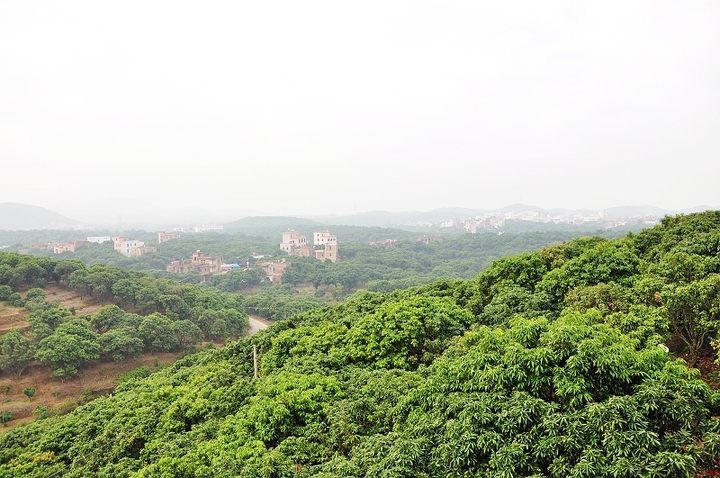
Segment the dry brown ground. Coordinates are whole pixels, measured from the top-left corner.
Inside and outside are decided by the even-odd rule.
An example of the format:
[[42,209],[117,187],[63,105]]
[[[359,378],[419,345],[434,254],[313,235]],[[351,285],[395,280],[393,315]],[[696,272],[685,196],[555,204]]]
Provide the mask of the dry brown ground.
[[[117,376],[128,371],[144,365],[152,371],[156,358],[160,366],[173,362],[179,354],[166,353],[154,355],[146,355],[134,361],[129,360],[118,363],[93,362],[75,377],[64,382],[51,376],[51,372],[37,363],[32,363],[17,381],[11,373],[0,373],[0,411],[11,410],[13,418],[6,428],[0,427],[0,433],[33,420],[32,412],[39,406],[46,406],[54,413],[66,413],[79,405],[99,396],[109,394],[117,385]],[[47,301],[58,301],[60,306],[67,308],[74,307],[78,316],[92,314],[108,303],[99,303],[87,298],[81,299],[78,294],[53,284],[46,287]],[[29,312],[25,309],[13,307],[0,303],[0,335],[14,328],[27,328]],[[36,395],[30,400],[21,392],[26,388],[36,388]],[[3,393],[7,386],[11,387],[9,393]]]
[[[78,294],[70,290],[66,290],[54,284],[46,287],[47,301],[58,301],[61,307],[69,308],[74,307],[76,311],[77,315],[87,315],[92,314],[108,303],[100,303],[86,299],[81,299]],[[0,336],[14,328],[27,328],[29,325],[28,320],[29,312],[24,308],[12,307],[0,302]]]
[[28,327],[28,312],[26,309],[13,307],[0,303],[0,335],[1,335],[15,328],[24,328]]
[[[0,373],[0,412],[9,410],[14,418],[4,427],[0,427],[0,434],[21,424],[31,422],[35,417],[32,412],[38,407],[43,406],[48,408],[52,414],[63,414],[97,397],[107,395],[113,391],[118,384],[117,376],[142,366],[147,366],[151,373],[158,366],[166,365],[175,361],[182,353],[146,354],[137,360],[127,360],[119,363],[91,362],[73,378],[63,381],[52,376],[50,371],[37,362],[31,363],[19,380],[8,372]],[[78,316],[92,314],[110,302],[100,303],[88,298],[81,299],[78,294],[53,284],[45,288],[48,301],[58,301],[60,306],[68,308],[74,307]],[[28,328],[28,313],[27,309],[13,307],[0,303],[0,336],[14,328]],[[26,388],[36,388],[35,395],[30,400],[21,392]],[[213,343],[217,347],[223,347],[224,341],[220,340]],[[5,387],[9,387],[9,392],[5,393]]]
[[74,307],[76,311],[77,315],[87,315],[92,314],[104,306],[110,304],[110,302],[101,303],[85,298],[81,299],[77,293],[71,290],[62,288],[55,284],[51,284],[44,289],[46,292],[48,301],[59,301],[61,307],[69,308]]
[[[179,354],[169,353],[161,353],[153,355],[148,354],[136,360],[128,360],[117,363],[94,362],[88,367],[80,371],[76,377],[62,381],[51,376],[51,371],[37,363],[31,364],[18,381],[11,374],[3,373],[0,377],[0,411],[11,410],[13,418],[5,429],[0,426],[0,433],[11,429],[20,424],[34,420],[33,411],[37,406],[45,406],[53,413],[63,414],[97,397],[111,393],[117,385],[117,376],[139,367],[146,365],[151,372],[155,367],[156,359],[159,367],[173,362]],[[30,401],[23,393],[24,388],[36,388],[36,393]],[[4,393],[6,385],[10,387],[9,393]]]

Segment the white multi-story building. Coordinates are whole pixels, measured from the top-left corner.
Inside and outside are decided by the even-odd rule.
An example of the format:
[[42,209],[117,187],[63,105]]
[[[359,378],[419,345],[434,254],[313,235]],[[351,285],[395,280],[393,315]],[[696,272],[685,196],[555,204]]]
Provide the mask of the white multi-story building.
[[143,247],[145,242],[137,240],[128,240],[122,242],[119,252],[124,255],[128,257],[132,255],[131,253],[133,249]]
[[202,224],[204,225],[198,225],[194,226],[194,232],[198,233],[201,232],[214,231],[221,230],[225,229],[223,225],[206,225]]
[[335,235],[331,235],[329,231],[318,231],[314,232],[314,240],[313,244],[317,246],[318,245],[337,244],[337,238]]
[[293,251],[307,245],[307,240],[306,236],[300,235],[297,231],[293,230],[289,230],[282,233],[282,241],[280,244],[280,249],[290,255],[293,255]]
[[323,249],[315,249],[307,244],[307,237],[299,234],[296,230],[289,230],[282,233],[282,241],[279,246],[281,250],[288,253],[289,256],[304,257],[314,257],[321,260],[327,259],[334,262],[339,258],[337,253],[338,245],[337,236],[331,235],[329,231],[315,231],[313,237],[315,246],[323,246]]
[[91,237],[87,237],[87,242],[100,244],[111,241],[113,239],[109,236],[89,236]]
[[112,239],[114,243],[114,249],[127,257],[131,257],[141,255],[146,252],[155,252],[152,250],[148,250],[142,249],[145,244],[143,241],[129,239],[127,236],[113,236]]

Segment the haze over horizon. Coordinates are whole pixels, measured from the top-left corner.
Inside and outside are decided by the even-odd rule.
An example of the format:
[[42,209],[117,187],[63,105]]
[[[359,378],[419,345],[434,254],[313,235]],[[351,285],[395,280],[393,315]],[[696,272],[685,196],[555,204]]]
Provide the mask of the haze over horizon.
[[520,202],[545,208],[602,209],[626,205],[651,205],[673,211],[703,205],[720,206],[715,182],[720,170],[720,31],[716,27],[720,4],[708,2],[658,4],[649,2],[589,4],[519,2],[499,5],[365,2],[357,5],[330,3],[237,4],[229,2],[191,8],[172,3],[0,2],[0,202],[34,203],[71,217],[90,215],[127,216],[144,207],[151,211],[240,211],[290,215],[344,214],[371,211],[425,211],[452,206],[489,210]]
[[[619,206],[602,210],[556,208],[546,209],[533,205],[513,204],[493,210],[456,207],[439,208],[428,211],[364,211],[352,214],[299,214],[294,216],[266,214],[261,211],[234,209],[191,211],[179,209],[155,210],[139,207],[126,216],[120,214],[113,218],[99,203],[99,208],[87,215],[67,215],[39,206],[22,203],[0,202],[0,230],[28,230],[51,229],[58,230],[79,229],[143,229],[148,230],[172,228],[191,225],[228,225],[232,228],[245,220],[266,219],[268,224],[274,224],[277,220],[285,218],[288,225],[308,221],[319,224],[379,227],[393,227],[405,225],[432,224],[436,226],[449,220],[473,218],[488,213],[509,217],[508,214],[520,221],[534,221],[535,213],[547,213],[540,222],[552,223],[565,221],[570,217],[592,223],[597,214],[612,222],[616,220],[629,220],[652,217],[657,219],[667,215],[686,214],[718,208],[707,205],[699,205],[692,208],[672,211],[648,205],[636,206]],[[604,222],[603,227],[613,227]]]

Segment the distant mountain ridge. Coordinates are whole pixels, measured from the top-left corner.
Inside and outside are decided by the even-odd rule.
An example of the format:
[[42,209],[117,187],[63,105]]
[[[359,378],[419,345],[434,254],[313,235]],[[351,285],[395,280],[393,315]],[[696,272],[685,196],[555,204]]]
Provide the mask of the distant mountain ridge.
[[[293,229],[303,232],[315,228],[331,228],[334,232],[340,227],[382,228],[388,238],[402,237],[399,230],[412,231],[417,233],[438,232],[438,224],[457,219],[466,219],[489,214],[520,216],[528,212],[540,215],[566,216],[571,218],[569,223],[557,224],[551,221],[546,223],[532,223],[522,219],[516,219],[510,227],[513,232],[524,231],[557,230],[570,228],[592,230],[594,222],[578,225],[572,224],[572,217],[579,215],[585,217],[603,217],[614,222],[650,217],[659,218],[669,215],[702,211],[714,208],[707,206],[697,206],[687,210],[673,211],[651,206],[621,206],[602,210],[557,208],[545,209],[537,206],[521,204],[512,204],[499,209],[487,210],[455,207],[441,208],[426,212],[418,211],[391,212],[385,211],[372,211],[347,215],[331,215],[296,217],[270,216],[259,216],[247,217],[225,225],[225,232],[241,232],[246,234],[267,236],[278,235],[284,230]],[[442,230],[447,233],[463,232],[452,228]],[[643,227],[644,222],[639,222],[634,227]]]
[[58,230],[67,229],[80,229],[86,226],[83,222],[67,217],[43,207],[28,204],[7,202],[5,203],[0,203],[0,230],[29,230],[52,229]]
[[239,233],[256,236],[271,236],[278,235],[283,231],[289,229],[299,229],[309,226],[317,228],[323,228],[324,224],[314,220],[303,218],[284,216],[250,216],[224,224],[222,232]]
[[337,215],[309,216],[309,218],[326,223],[345,225],[372,227],[388,227],[395,226],[409,222],[426,222],[435,223],[455,217],[465,217],[478,215],[483,213],[483,210],[457,207],[455,208],[441,208],[426,212],[415,211],[411,211],[395,213],[384,211],[373,211],[348,215]]
[[441,208],[427,212],[409,211],[394,213],[383,211],[375,211],[346,215],[306,216],[310,218],[325,223],[372,227],[393,227],[404,224],[425,222],[436,223],[457,218],[467,218],[485,214],[519,214],[524,212],[549,213],[556,215],[567,215],[571,216],[577,214],[585,216],[598,215],[602,212],[604,216],[618,219],[653,216],[659,218],[669,215],[684,214],[714,209],[710,206],[703,205],[677,211],[669,210],[647,205],[639,206],[624,206],[595,210],[585,208],[579,209],[570,209],[560,208],[546,209],[536,206],[517,203],[493,210],[462,208]]
[[86,223],[120,229],[165,229],[169,227],[199,224],[222,224],[245,217],[261,215],[261,212],[231,204],[221,204],[213,205],[211,198],[204,198],[188,206],[160,204],[156,204],[137,197],[110,197],[87,201],[60,201],[50,207],[69,217],[77,218]]
[[350,242],[363,242],[379,240],[388,238],[395,239],[407,239],[416,236],[412,233],[404,230],[392,228],[385,228],[374,226],[361,226],[323,223],[313,220],[295,217],[279,216],[251,216],[225,224],[222,232],[235,232],[253,236],[262,236],[279,238],[283,231],[294,229],[308,236],[312,242],[312,232],[319,230],[329,229],[343,241]]
[[488,210],[482,212],[493,213],[518,213],[531,211],[541,213],[568,214],[578,214],[589,215],[603,213],[607,216],[622,218],[642,217],[647,216],[663,217],[669,215],[685,214],[715,209],[714,207],[706,205],[701,205],[686,209],[678,210],[669,210],[649,205],[635,206],[621,206],[595,210],[585,208],[575,209],[559,208],[545,209],[537,206],[521,204],[514,204],[495,210]]
[[[582,209],[566,209],[562,208],[546,209],[537,206],[521,204],[512,204],[499,209],[490,210],[456,207],[440,208],[430,211],[408,211],[400,212],[374,211],[345,215],[325,215],[292,217],[255,215],[242,217],[234,221],[224,222],[224,232],[239,232],[251,235],[273,235],[279,230],[284,230],[288,228],[321,227],[328,225],[389,228],[401,227],[416,231],[428,225],[461,218],[469,218],[486,214],[520,214],[524,212],[547,213],[572,216],[576,214],[587,216],[600,214],[600,210]],[[89,224],[63,215],[43,207],[27,204],[7,202],[0,204],[0,230],[39,230],[46,229],[67,230],[92,229]],[[604,216],[617,219],[652,216],[660,218],[666,215],[684,214],[714,209],[714,207],[704,205],[682,210],[674,211],[647,205],[641,206],[620,206],[601,210]],[[163,223],[181,225],[181,221],[166,216]],[[132,223],[132,218],[127,218],[127,223]],[[230,210],[226,209],[225,214],[229,215]]]

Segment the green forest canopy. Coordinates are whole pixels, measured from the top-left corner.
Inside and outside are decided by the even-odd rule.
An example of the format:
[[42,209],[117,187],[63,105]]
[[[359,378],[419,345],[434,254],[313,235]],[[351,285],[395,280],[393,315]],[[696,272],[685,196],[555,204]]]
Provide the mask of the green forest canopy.
[[[472,278],[497,258],[537,249],[579,237],[581,233],[567,231],[499,234],[494,233],[468,234],[449,237],[444,242],[425,244],[417,241],[415,236],[399,240],[393,249],[371,246],[367,241],[371,238],[387,238],[384,231],[377,228],[338,226],[352,231],[336,230],[341,240],[339,263],[322,262],[306,258],[293,258],[294,269],[287,271],[286,283],[311,283],[317,286],[342,285],[346,292],[364,288],[375,291],[388,291],[428,283],[441,278]],[[171,279],[185,283],[199,283],[201,279],[198,274],[173,274],[165,272],[166,265],[172,260],[187,259],[198,249],[211,256],[221,256],[225,262],[236,262],[244,266],[248,262],[252,265],[257,263],[251,256],[255,253],[267,256],[285,255],[279,251],[279,235],[273,238],[221,233],[182,235],[179,240],[172,240],[159,245],[157,252],[134,258],[128,258],[115,251],[110,243],[96,244],[57,256],[50,251],[30,251],[39,256],[79,260],[88,265],[110,265],[132,270],[148,272],[159,278]],[[242,276],[242,271],[234,271],[227,275],[213,278],[212,284],[227,292],[237,291],[248,285],[256,285],[255,281]],[[606,237],[614,237],[615,232],[605,231]]]
[[[720,471],[720,396],[678,354],[692,364],[717,355],[712,346],[720,328],[720,211],[667,218],[655,228],[612,241],[590,237],[497,261],[472,280],[442,280],[428,285],[386,293],[357,292],[340,305],[313,310],[274,324],[267,330],[216,349],[192,355],[147,378],[128,380],[110,397],[98,399],[68,414],[37,421],[0,436],[0,476],[369,477],[508,477],[526,476],[583,477],[675,477],[716,476]],[[261,379],[252,380],[252,347],[257,346],[261,357]]]
[[[98,359],[119,361],[137,357],[144,352],[180,351],[203,340],[219,340],[242,335],[248,326],[243,297],[193,285],[160,279],[114,267],[97,265],[87,268],[82,262],[61,260],[0,252],[0,300],[12,306],[26,308],[30,316],[27,330],[14,329],[0,337],[0,371],[10,372],[18,378],[33,358],[48,367],[56,377],[65,378],[74,375],[86,364]],[[43,288],[50,283],[54,283],[101,303],[111,303],[92,315],[76,316],[75,310],[62,307],[48,298]],[[24,298],[19,292],[27,289]]]

